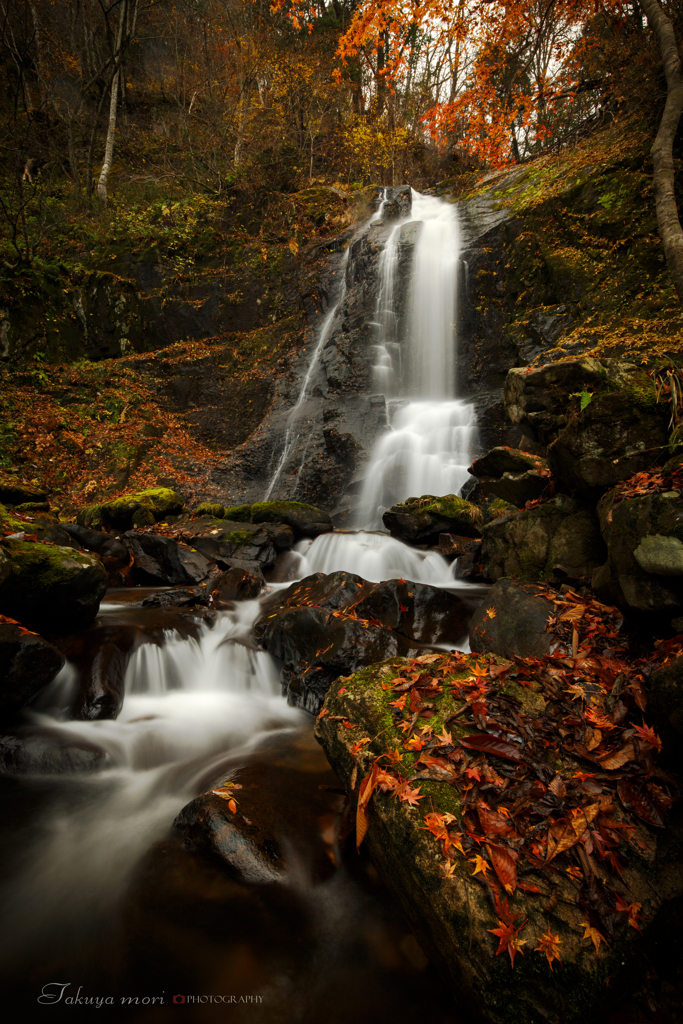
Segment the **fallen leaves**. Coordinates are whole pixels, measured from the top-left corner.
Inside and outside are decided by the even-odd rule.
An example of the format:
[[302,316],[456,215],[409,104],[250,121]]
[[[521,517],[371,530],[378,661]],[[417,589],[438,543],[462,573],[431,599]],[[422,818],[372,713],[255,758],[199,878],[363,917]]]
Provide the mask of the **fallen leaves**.
[[549,923],[546,932],[539,937],[539,943],[535,951],[541,952],[545,955],[551,971],[553,970],[553,960],[561,962],[560,945],[561,941],[559,935],[553,934],[550,929]]

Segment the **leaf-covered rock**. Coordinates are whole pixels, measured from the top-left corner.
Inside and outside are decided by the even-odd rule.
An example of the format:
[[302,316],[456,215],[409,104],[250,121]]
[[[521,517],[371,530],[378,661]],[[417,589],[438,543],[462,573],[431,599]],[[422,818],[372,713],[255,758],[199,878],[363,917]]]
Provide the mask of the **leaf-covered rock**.
[[45,686],[54,679],[64,663],[64,656],[39,635],[27,630],[18,622],[0,615],[0,714],[5,715],[15,711],[27,704]]
[[420,943],[449,981],[466,1012],[497,1024],[576,1024],[600,1014],[642,952],[640,931],[663,941],[663,903],[681,895],[680,869],[674,852],[658,842],[665,814],[677,792],[675,781],[652,777],[658,737],[642,723],[643,665],[583,656],[578,678],[576,658],[514,659],[432,654],[412,660],[393,659],[332,683],[315,732],[350,796],[355,813],[357,845],[364,841],[381,876],[402,905]]

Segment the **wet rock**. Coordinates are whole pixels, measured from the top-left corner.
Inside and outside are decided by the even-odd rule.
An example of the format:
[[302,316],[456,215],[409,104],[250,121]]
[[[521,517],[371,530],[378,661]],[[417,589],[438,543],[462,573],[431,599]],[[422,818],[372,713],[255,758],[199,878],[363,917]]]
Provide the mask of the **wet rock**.
[[332,679],[379,660],[419,649],[425,644],[448,643],[454,645],[465,636],[468,621],[477,602],[470,602],[437,588],[408,581],[390,580],[379,584],[369,583],[354,574],[338,572],[327,575],[317,573],[295,584],[269,604],[267,612],[255,625],[255,635],[265,649],[283,662],[282,681],[290,702],[317,714]]
[[512,576],[533,582],[551,578],[589,582],[595,569],[605,560],[605,550],[596,516],[592,509],[572,499],[558,497],[533,509],[517,511],[494,520],[482,529],[482,557],[485,576],[495,581],[504,576]]
[[10,506],[28,503],[44,502],[48,494],[47,490],[23,480],[17,475],[0,470],[0,502]]
[[507,413],[527,437],[548,447],[548,464],[559,485],[594,500],[616,483],[667,459],[668,423],[670,414],[666,403],[658,403],[654,384],[644,369],[628,363],[607,359],[600,361],[588,359],[551,364],[535,369],[514,368],[508,373],[504,394]]
[[683,658],[676,658],[668,665],[651,674],[647,687],[647,713],[656,732],[662,741],[662,761],[679,773],[683,768]]
[[17,622],[0,618],[0,715],[8,715],[30,702],[59,672],[65,660],[62,654],[40,636],[27,630]]
[[437,544],[440,533],[447,532],[473,537],[479,537],[482,515],[478,507],[455,495],[441,496],[424,495],[419,498],[413,497],[393,506],[384,513],[383,520],[384,524],[394,536],[405,542],[416,544]]
[[409,185],[400,187],[387,189],[387,196],[382,211],[382,222],[391,222],[402,219],[410,213],[412,206],[412,193]]
[[152,525],[162,520],[168,515],[177,515],[183,511],[184,501],[181,495],[169,488],[159,487],[146,490],[107,502],[81,508],[76,516],[79,525],[90,528],[114,529],[124,531],[137,527]]
[[310,505],[292,501],[274,501],[257,503],[251,506],[251,522],[256,523],[283,523],[291,528],[297,540],[304,538],[314,538],[333,529],[331,518],[327,512]]
[[21,540],[24,534],[35,536],[37,540],[56,544],[62,546],[73,546],[79,548],[80,544],[72,539],[67,531],[62,528],[61,524],[54,523],[42,518],[26,517],[19,518],[7,509],[4,505],[0,504],[0,526],[5,535],[16,535]]
[[19,728],[11,733],[0,736],[0,772],[7,774],[43,774],[47,775],[77,772],[90,772],[102,769],[107,763],[108,759],[104,750],[93,743],[71,736],[33,727]]
[[[203,586],[168,589],[151,595],[142,601],[142,608],[176,608],[187,607],[196,605],[207,606],[210,600],[209,584]],[[211,585],[213,586],[218,576],[212,578]]]
[[[589,1019],[607,1019],[605,999],[617,1000],[623,992],[624,978],[641,962],[650,941],[663,947],[673,936],[671,926],[681,910],[680,835],[644,825],[619,807],[615,782],[600,791],[601,805],[591,791],[580,795],[578,804],[595,817],[605,805],[647,847],[646,860],[622,854],[628,842],[619,843],[620,867],[608,873],[596,856],[584,861],[584,849],[573,844],[577,870],[570,875],[555,859],[552,890],[544,883],[547,867],[537,860],[538,875],[528,859],[523,877],[520,839],[529,842],[532,832],[496,811],[490,818],[491,790],[463,801],[464,771],[451,768],[454,763],[472,765],[462,740],[488,741],[490,757],[476,757],[480,771],[495,764],[499,775],[497,807],[528,806],[543,795],[552,779],[572,779],[585,770],[585,763],[564,752],[560,734],[552,745],[534,747],[534,766],[516,769],[525,782],[508,790],[515,752],[509,745],[510,760],[492,755],[498,732],[463,724],[464,696],[453,696],[448,685],[428,698],[436,722],[449,721],[453,742],[434,747],[437,763],[406,777],[401,768],[391,769],[397,785],[410,784],[413,803],[369,782],[374,764],[391,764],[390,756],[407,743],[401,727],[410,717],[392,707],[395,696],[391,682],[423,671],[428,679],[463,678],[476,659],[432,661],[395,659],[334,683],[325,704],[326,714],[317,719],[316,734],[355,806],[360,793],[366,792],[368,829],[363,843],[379,874],[401,904],[423,949],[446,977],[466,1018],[497,1024],[517,1024],[521,1019],[548,1024],[580,1024]],[[553,715],[554,679],[543,689],[487,679],[489,712],[497,699],[500,719],[512,705],[527,722],[539,720],[547,730],[557,729]],[[533,813],[546,818],[535,832],[547,835],[549,823],[570,821],[565,805],[551,798],[546,811],[535,801]],[[640,934],[629,925],[628,914],[614,913],[615,896],[607,906],[602,894],[611,891],[638,905]],[[558,937],[562,961],[551,974],[540,938],[549,932]],[[585,931],[587,919],[602,933],[609,930],[609,944],[602,943],[598,957]],[[524,945],[512,968],[505,944],[506,926],[510,939],[516,934]],[[504,896],[493,873],[509,878],[513,872],[524,887],[510,883]],[[479,855],[492,881],[479,882],[472,866]],[[464,845],[465,855],[452,848],[449,866],[444,861],[447,837]]]
[[209,571],[210,561],[204,555],[181,548],[177,541],[162,535],[139,533],[129,531],[123,535],[132,555],[135,575],[139,583],[150,585],[178,585],[195,583],[206,577]]
[[549,475],[546,461],[537,456],[513,448],[497,447],[475,461],[469,470],[478,480],[483,492],[492,494],[520,508],[524,507],[527,501],[533,501],[541,497],[549,488]]
[[83,549],[95,552],[101,556],[115,559],[123,565],[128,561],[128,550],[124,544],[109,534],[73,523],[60,523],[61,528],[72,538],[76,540]]
[[286,526],[278,524],[257,524],[216,519],[206,516],[183,526],[183,536],[205,558],[217,561],[222,568],[227,569],[236,566],[241,568],[267,570],[273,566],[279,550],[286,550],[293,536]]
[[598,505],[600,525],[607,550],[607,562],[594,572],[593,587],[601,599],[617,604],[626,611],[648,613],[675,618],[683,613],[683,501],[677,490],[620,499],[618,491],[614,489],[603,496]]
[[[319,882],[330,876],[335,868],[328,854],[330,846],[322,834],[321,824],[332,823],[332,814],[341,802],[338,794],[326,791],[327,787],[338,788],[339,784],[320,750],[314,750],[312,736],[298,735],[295,741],[278,740],[271,751],[258,752],[244,763],[228,762],[212,782],[212,787],[185,806],[174,821],[174,829],[182,834],[187,845],[220,862],[231,877],[249,884],[281,883],[297,873],[303,860],[313,881]],[[236,801],[236,811],[231,811],[229,799]],[[214,791],[225,785],[222,796]]]
[[265,585],[265,581],[260,570],[250,571],[244,568],[234,567],[221,573],[212,579],[211,585],[213,594],[222,602],[229,602],[237,600],[250,600],[257,597]]
[[21,620],[26,626],[53,630],[80,628],[94,619],[107,586],[107,574],[99,559],[71,548],[19,540],[6,540],[4,544],[5,553],[10,564],[10,570],[0,585],[0,612]]
[[555,605],[544,594],[543,588],[532,584],[522,584],[503,577],[496,582],[472,617],[469,630],[470,648],[475,653],[491,653],[507,658],[517,655],[523,657],[541,657],[552,652],[554,645],[554,638],[547,628],[548,619],[556,615]]

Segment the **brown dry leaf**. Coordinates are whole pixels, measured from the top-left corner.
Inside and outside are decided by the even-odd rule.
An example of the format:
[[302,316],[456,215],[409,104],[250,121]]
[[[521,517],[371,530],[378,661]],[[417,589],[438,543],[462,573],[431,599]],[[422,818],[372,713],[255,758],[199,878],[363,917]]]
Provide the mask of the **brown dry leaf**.
[[615,770],[621,767],[626,763],[634,758],[635,754],[634,748],[632,743],[628,743],[617,751],[613,751],[600,758],[599,762],[601,768],[608,770]]

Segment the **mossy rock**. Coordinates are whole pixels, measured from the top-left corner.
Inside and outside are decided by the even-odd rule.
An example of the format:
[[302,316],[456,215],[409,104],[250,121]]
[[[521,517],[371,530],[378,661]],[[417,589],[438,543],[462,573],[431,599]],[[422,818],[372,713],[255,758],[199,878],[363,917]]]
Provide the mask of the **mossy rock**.
[[251,522],[251,505],[242,505],[238,506],[224,507],[221,518],[224,518],[233,522]]
[[[432,717],[418,722],[416,736],[428,730],[436,736],[445,728],[452,736],[452,748],[474,729],[462,722],[463,701],[451,687],[482,666],[475,656],[436,660],[431,654],[421,659],[393,659],[333,681],[316,724],[316,735],[349,796],[354,818],[361,785],[375,766],[402,774],[419,795],[413,806],[376,787],[368,804],[368,829],[364,844],[378,873],[403,910],[420,944],[443,974],[468,1019],[484,1020],[492,1024],[579,1024],[588,1019],[606,1019],[605,1001],[619,997],[624,973],[642,953],[641,937],[622,919],[597,956],[585,933],[586,909],[580,904],[576,884],[563,870],[553,873],[554,902],[549,906],[545,881],[532,873],[525,876],[532,890],[516,889],[508,899],[524,944],[512,967],[508,955],[499,955],[499,921],[490,887],[473,870],[477,853],[486,857],[486,846],[451,851],[450,871],[446,873],[442,838],[430,833],[428,815],[449,815],[455,837],[463,837],[464,816],[473,813],[464,807],[457,788],[446,781],[448,769],[414,772],[419,755],[407,749],[401,726],[410,721],[413,711],[398,712],[395,686],[424,669],[438,683],[438,692],[430,691],[428,707]],[[624,867],[623,882],[642,908],[641,928],[658,927],[661,899],[649,880],[650,870],[638,862]],[[529,698],[520,685],[486,680],[492,697],[498,689],[531,716],[543,718],[546,705],[542,692],[528,694],[534,699],[527,711],[522,703]],[[545,755],[548,779],[556,772],[569,777],[584,765],[552,749]],[[559,938],[562,962],[552,973],[539,944],[542,936],[550,930]],[[653,851],[657,840],[649,829],[646,840]],[[486,673],[494,661],[486,656]]]
[[485,524],[506,515],[515,513],[519,510],[517,506],[501,498],[497,498],[489,504],[483,507],[483,513]]
[[16,505],[27,503],[43,502],[47,496],[47,491],[40,487],[23,481],[13,474],[0,470],[0,502],[6,505]]
[[0,612],[18,620],[28,627],[42,630],[55,629],[79,629],[87,625],[94,619],[108,584],[107,572],[97,558],[69,547],[28,541],[10,540],[3,546],[8,564],[0,575]]
[[202,502],[193,510],[192,515],[193,518],[205,515],[220,519],[224,517],[225,509],[222,504],[215,504],[208,502]]
[[171,489],[159,487],[124,496],[105,503],[85,507],[79,510],[77,516],[78,524],[89,528],[110,530],[114,529],[125,531],[132,528],[150,525],[162,520],[168,515],[177,515],[182,511],[184,504],[183,497]]
[[256,503],[251,506],[251,523],[283,523],[292,529],[297,539],[301,537],[315,537],[321,534],[332,530],[332,522],[328,513],[314,506],[294,501],[274,501]]
[[606,549],[601,537],[597,518],[592,509],[572,499],[557,498],[529,510],[514,510],[514,515],[506,514],[492,520],[483,528],[482,555],[485,576],[495,581],[503,577],[511,577],[534,583],[555,579],[589,582],[595,569],[605,561]]
[[393,506],[384,513],[383,522],[393,535],[406,542],[420,544],[431,543],[436,545],[440,533],[453,533],[463,536],[478,537],[483,523],[482,510],[477,506],[454,494],[450,494],[440,497],[429,495],[410,498]]

